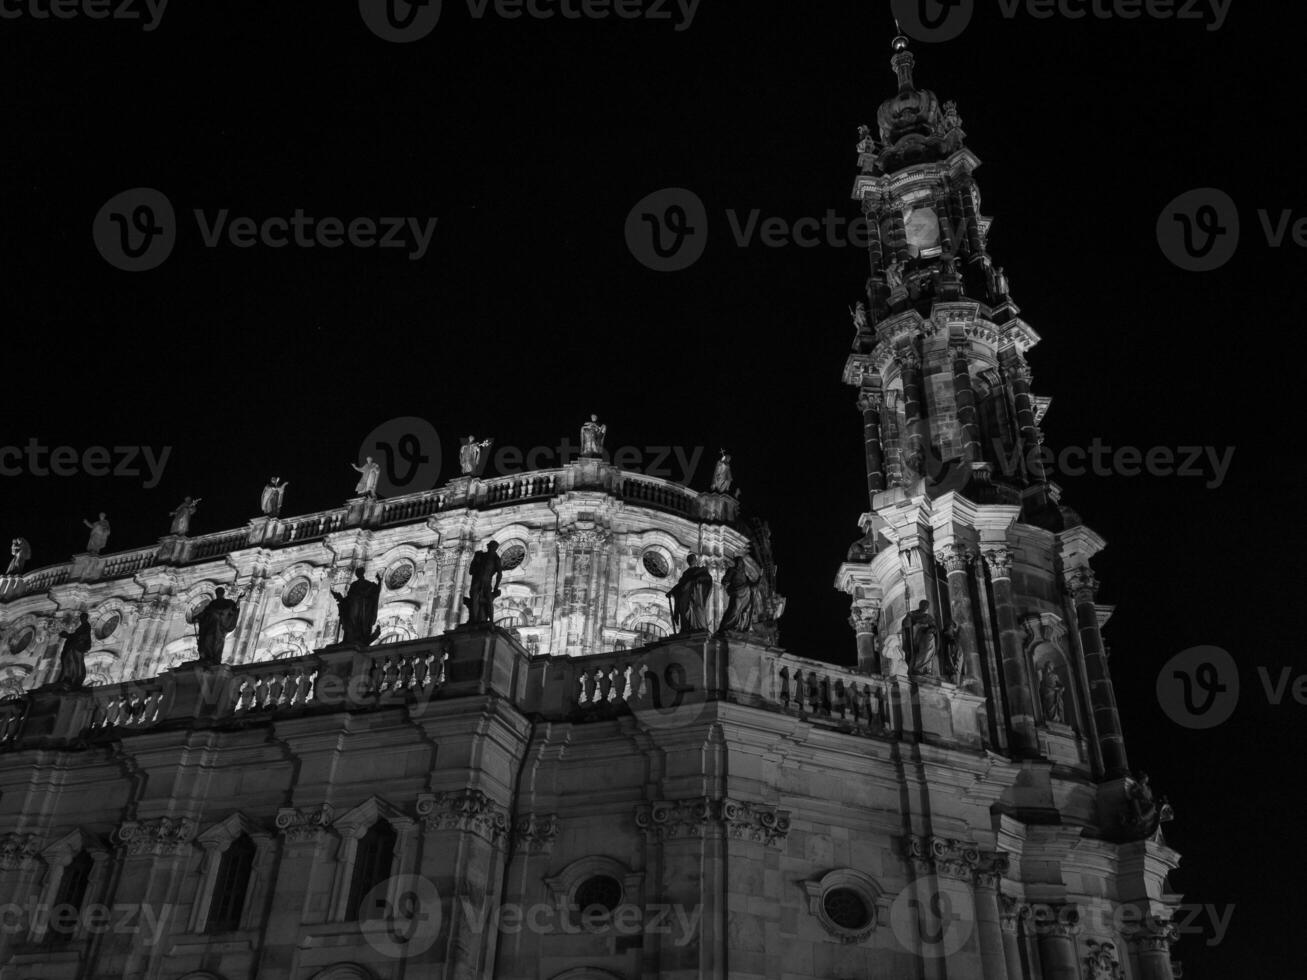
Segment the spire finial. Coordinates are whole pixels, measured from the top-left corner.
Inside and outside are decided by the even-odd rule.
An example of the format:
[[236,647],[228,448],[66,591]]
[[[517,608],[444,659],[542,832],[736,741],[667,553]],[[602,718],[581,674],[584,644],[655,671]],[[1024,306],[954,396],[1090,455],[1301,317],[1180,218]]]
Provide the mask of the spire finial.
[[899,79],[901,90],[911,89],[913,85],[913,68],[916,60],[909,49],[910,43],[909,38],[903,33],[899,19],[895,16],[895,22],[897,34],[892,43],[894,54],[891,64]]

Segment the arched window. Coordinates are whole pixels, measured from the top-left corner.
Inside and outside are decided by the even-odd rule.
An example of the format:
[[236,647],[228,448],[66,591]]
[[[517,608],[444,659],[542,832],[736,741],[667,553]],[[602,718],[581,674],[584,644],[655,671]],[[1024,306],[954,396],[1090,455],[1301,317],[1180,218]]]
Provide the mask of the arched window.
[[345,918],[351,921],[363,918],[371,918],[379,910],[359,908],[366,894],[390,877],[395,852],[396,838],[395,831],[385,819],[376,821],[359,840],[356,848]]
[[207,933],[239,930],[257,849],[252,839],[246,834],[241,834],[221,856],[215,882],[206,929]]

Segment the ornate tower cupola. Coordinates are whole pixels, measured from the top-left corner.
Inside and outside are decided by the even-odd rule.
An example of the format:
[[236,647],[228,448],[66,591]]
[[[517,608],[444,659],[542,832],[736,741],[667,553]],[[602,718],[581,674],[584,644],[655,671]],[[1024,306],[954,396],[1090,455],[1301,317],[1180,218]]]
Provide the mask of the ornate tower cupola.
[[914,55],[902,36],[895,38],[891,62],[899,88],[878,110],[876,132],[864,124],[858,148],[860,171],[852,191],[869,225],[868,278],[853,315],[855,333],[843,380],[858,390],[869,507],[835,584],[851,596],[860,669],[947,692],[955,702],[972,699],[988,718],[990,748],[1017,756],[1055,758],[1108,777],[1126,775],[1125,752],[1100,629],[1110,611],[1096,602],[1089,560],[1105,543],[1065,506],[1044,467],[1040,423],[1051,402],[1034,394],[1027,354],[1040,340],[1011,297],[1008,278],[989,252],[991,219],[983,215],[976,179],[981,160],[969,149],[958,107],[916,84]]

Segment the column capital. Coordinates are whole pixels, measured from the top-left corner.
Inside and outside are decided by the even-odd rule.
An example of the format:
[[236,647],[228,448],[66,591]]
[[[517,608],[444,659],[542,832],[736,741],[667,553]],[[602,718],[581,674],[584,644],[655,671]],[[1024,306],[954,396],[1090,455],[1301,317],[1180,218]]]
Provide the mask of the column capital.
[[1099,583],[1092,569],[1085,565],[1066,570],[1064,574],[1067,587],[1076,602],[1095,602],[1099,588]]
[[884,393],[879,390],[863,388],[860,392],[857,401],[857,406],[862,413],[873,412],[879,412],[883,410],[885,401]]
[[980,850],[970,842],[933,836],[924,837],[911,835],[904,840],[905,855],[920,876],[934,875],[970,883],[974,881],[976,873],[982,862]]
[[936,561],[943,566],[948,574],[952,574],[966,571],[974,559],[974,554],[968,546],[963,544],[951,544],[941,549],[935,556]]
[[914,371],[920,371],[922,364],[922,360],[919,354],[913,349],[906,349],[896,353],[895,358],[901,369],[910,369]]
[[855,606],[849,618],[848,623],[858,635],[877,634],[881,609],[878,604]]
[[1169,953],[1171,948],[1179,939],[1179,931],[1175,922],[1154,917],[1140,925],[1129,937],[1129,942],[1140,952]]
[[983,550],[983,557],[995,579],[1006,579],[1010,578],[1013,561],[1012,550],[1005,546],[999,546]]
[[980,888],[997,889],[1001,881],[1006,875],[1010,869],[1010,859],[1007,854],[995,852],[996,853],[982,853],[980,863],[976,869],[974,879],[976,886]]

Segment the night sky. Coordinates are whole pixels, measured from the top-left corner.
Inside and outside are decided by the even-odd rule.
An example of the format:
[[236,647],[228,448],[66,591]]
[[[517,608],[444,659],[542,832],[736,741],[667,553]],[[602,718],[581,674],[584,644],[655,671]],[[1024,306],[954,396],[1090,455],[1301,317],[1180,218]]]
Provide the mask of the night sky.
[[[855,248],[737,246],[728,217],[855,217],[856,131],[894,91],[887,4],[831,2],[769,6],[704,0],[688,30],[667,21],[473,19],[462,0],[447,0],[439,27],[415,44],[384,43],[352,4],[242,4],[170,5],[152,32],[131,21],[0,19],[2,103],[0,305],[5,327],[3,445],[172,447],[162,478],[16,475],[0,477],[0,538],[28,537],[38,568],[84,548],[83,518],[109,513],[113,551],[156,541],[183,495],[203,496],[193,533],[244,526],[269,475],[288,480],[287,515],[336,506],[352,493],[359,445],[381,423],[411,415],[433,422],[445,448],[442,481],[455,475],[457,438],[473,432],[504,447],[557,447],[593,411],[609,426],[608,445],[704,452],[689,484],[706,490],[717,449],[729,447],[748,512],[771,520],[787,607],[781,642],[797,655],[853,663],[848,600],[832,582],[867,504],[855,391],[840,384],[867,259]],[[1307,212],[1297,158],[1300,31],[1237,2],[1219,31],[1202,21],[1006,16],[985,0],[967,31],[947,44],[915,44],[918,84],[959,102],[987,213],[996,219],[989,243],[1027,320],[1044,338],[1031,356],[1037,393],[1055,397],[1044,426],[1050,446],[1236,448],[1232,469],[1218,488],[1206,477],[1061,476],[1065,500],[1112,545],[1096,562],[1104,601],[1119,606],[1106,634],[1133,766],[1146,769],[1179,812],[1168,836],[1186,858],[1174,881],[1190,902],[1236,908],[1222,944],[1190,937],[1178,950],[1190,977],[1232,977],[1240,966],[1287,977],[1301,881],[1299,779],[1290,775],[1307,706],[1269,703],[1256,672],[1301,665],[1301,621],[1289,597],[1302,582],[1294,373],[1302,249],[1269,246],[1257,210]],[[439,218],[428,253],[414,262],[405,249],[205,247],[194,209],[235,217]],[[1178,727],[1160,711],[1153,687],[1166,660],[1199,644],[1225,647],[1239,662],[1244,694],[1232,721],[1208,733]],[[1160,250],[1155,227],[1168,201],[1201,186],[1225,189],[1239,205],[1244,239],[1234,260],[1214,273],[1181,272]],[[632,257],[623,230],[635,202],[665,187],[690,188],[706,203],[710,233],[705,256],[685,272],[655,273]],[[91,222],[109,198],[134,187],[158,188],[177,209],[176,251],[153,271],[121,272],[96,251]]]

